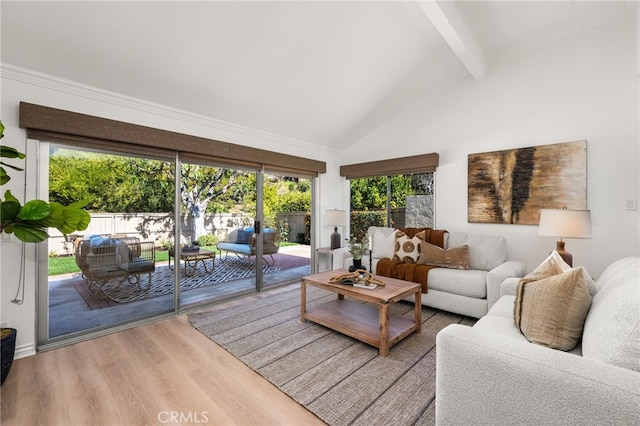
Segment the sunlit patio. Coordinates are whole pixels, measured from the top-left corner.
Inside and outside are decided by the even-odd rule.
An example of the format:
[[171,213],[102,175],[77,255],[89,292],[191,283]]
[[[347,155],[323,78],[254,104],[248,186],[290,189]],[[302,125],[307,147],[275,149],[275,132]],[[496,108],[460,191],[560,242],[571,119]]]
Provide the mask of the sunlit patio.
[[[111,280],[103,287],[104,291],[92,291],[80,273],[53,276],[49,277],[49,339],[85,330],[127,322],[164,313],[168,313],[174,311],[173,268],[166,262],[157,262],[155,270],[149,278],[146,273],[140,277],[140,285],[121,278]],[[224,254],[215,258],[213,270],[208,260],[205,264],[199,262],[193,271],[188,267],[188,277],[184,272],[184,262],[180,266],[180,294],[179,307],[184,308],[220,301],[236,295],[255,290],[255,259],[240,258],[232,254],[225,256]],[[265,287],[290,282],[310,273],[310,245],[295,245],[281,248],[280,253],[274,255],[274,264],[270,265],[264,262],[263,284]]]

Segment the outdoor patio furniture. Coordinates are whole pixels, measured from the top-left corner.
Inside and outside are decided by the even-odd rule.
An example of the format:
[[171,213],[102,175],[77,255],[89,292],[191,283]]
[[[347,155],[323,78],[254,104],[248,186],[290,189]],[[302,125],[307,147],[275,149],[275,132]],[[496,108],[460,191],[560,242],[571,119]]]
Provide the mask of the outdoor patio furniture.
[[[93,236],[88,239],[76,240],[75,256],[77,264],[80,268],[90,290],[101,297],[108,297],[108,292],[112,291],[120,286],[126,281],[144,291],[150,288],[152,274],[155,270],[155,244],[151,241],[142,241],[134,237],[115,237]],[[110,280],[119,279],[118,284],[106,290],[105,286]],[[145,287],[141,285],[141,278],[142,274],[148,274],[148,283]]]
[[[217,247],[220,252],[225,252],[225,258],[229,253],[233,253],[240,257],[244,257],[249,258],[256,255],[256,235],[253,231],[253,228],[245,228],[232,232],[229,236],[228,240],[217,244]],[[272,266],[276,262],[272,255],[278,253],[279,243],[278,233],[273,229],[269,228],[265,228],[263,234],[263,257],[266,263]],[[266,255],[269,255],[271,262],[267,261]]]
[[[188,250],[182,249],[180,252],[180,260],[184,262],[184,275],[187,277],[193,276],[196,271],[197,264],[201,263],[207,273],[210,272],[205,262],[207,259],[211,259],[211,272],[215,267],[215,262],[216,252],[197,247],[195,250]],[[174,248],[170,248],[168,252],[168,265],[170,269],[173,269],[171,263],[171,259],[176,257]],[[191,272],[188,271],[188,267],[191,267]]]

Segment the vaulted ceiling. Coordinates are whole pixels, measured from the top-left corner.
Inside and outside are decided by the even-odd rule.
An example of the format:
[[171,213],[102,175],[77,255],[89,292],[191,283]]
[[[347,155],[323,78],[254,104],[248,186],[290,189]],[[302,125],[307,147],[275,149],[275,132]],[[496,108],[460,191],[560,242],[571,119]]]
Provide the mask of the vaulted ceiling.
[[295,1],[275,2],[215,1],[41,2],[4,0],[1,5],[1,62],[229,123],[332,148],[345,147],[357,141],[413,101],[459,78],[482,79],[506,58],[632,13],[637,2],[618,1],[444,1]]

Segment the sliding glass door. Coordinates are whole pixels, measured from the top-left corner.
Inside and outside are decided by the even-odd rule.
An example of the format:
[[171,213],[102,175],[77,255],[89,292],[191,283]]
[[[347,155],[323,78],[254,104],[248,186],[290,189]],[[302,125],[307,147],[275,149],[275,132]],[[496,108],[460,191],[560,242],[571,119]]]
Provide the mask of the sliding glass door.
[[179,295],[179,306],[183,308],[216,301],[240,294],[255,291],[260,274],[256,273],[260,265],[256,256],[257,244],[256,236],[258,217],[256,198],[259,173],[254,170],[244,170],[195,158],[188,158],[180,163],[179,238],[170,250],[170,256],[178,269]]
[[39,289],[38,342],[40,347],[81,339],[88,334],[103,333],[114,328],[123,328],[150,318],[173,315],[182,310],[293,281],[310,273],[312,178],[265,172],[240,165],[226,164],[193,155],[184,157],[177,153],[124,152],[31,141],[40,151],[40,197],[65,204],[87,198],[91,221],[88,229],[67,239],[53,230],[50,238],[39,249]]
[[[141,157],[135,155],[40,143],[40,158],[47,167],[46,179],[40,179],[42,188],[48,188],[49,200],[66,204],[81,199],[90,199],[88,207],[92,217],[89,227],[81,234],[69,235],[67,239],[53,229],[49,229],[51,237],[41,244],[40,257],[40,279],[41,286],[39,317],[39,340],[40,344],[81,335],[87,332],[104,329],[175,311],[173,292],[174,284],[172,274],[166,272],[167,255],[166,246],[171,239],[173,224],[174,196],[173,159]],[[46,199],[46,193],[39,196]]]
[[311,210],[313,182],[312,178],[266,171],[264,175],[263,192],[263,221],[264,225],[263,240],[263,253],[264,265],[263,286],[270,286],[299,280],[302,276],[309,275],[311,271]]

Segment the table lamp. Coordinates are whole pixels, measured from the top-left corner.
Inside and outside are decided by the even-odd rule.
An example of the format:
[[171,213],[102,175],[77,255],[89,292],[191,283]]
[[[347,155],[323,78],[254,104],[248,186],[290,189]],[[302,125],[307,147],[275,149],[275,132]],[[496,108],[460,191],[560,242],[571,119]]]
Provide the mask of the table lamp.
[[333,210],[326,210],[325,220],[326,224],[334,227],[334,231],[331,235],[331,244],[330,248],[333,250],[341,247],[341,236],[338,230],[338,226],[345,226],[345,218],[346,214],[345,210],[339,210],[335,209]]
[[591,216],[589,210],[569,210],[565,208],[561,209],[541,209],[539,228],[539,235],[548,236],[554,236],[559,238],[556,244],[556,250],[567,264],[572,267],[572,256],[569,252],[565,251],[565,243],[562,238],[591,238],[592,234],[591,227]]

